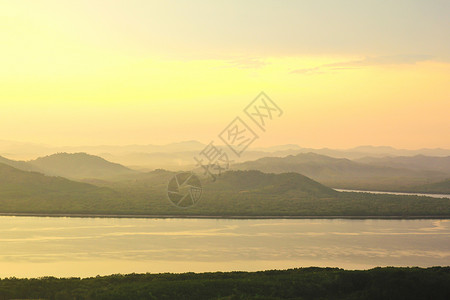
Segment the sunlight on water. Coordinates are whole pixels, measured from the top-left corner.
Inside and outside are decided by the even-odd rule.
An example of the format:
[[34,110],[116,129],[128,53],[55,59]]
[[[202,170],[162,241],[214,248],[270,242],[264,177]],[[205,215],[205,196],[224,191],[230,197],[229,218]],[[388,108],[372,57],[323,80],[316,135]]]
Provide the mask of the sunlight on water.
[[273,219],[265,220],[187,219],[70,218],[30,217],[5,217],[0,217],[0,277],[75,276],[83,277],[116,273],[149,272],[193,272],[244,270],[248,271],[313,266],[328,266],[352,269],[363,269],[378,266],[421,266],[448,265],[450,261],[450,220],[372,220],[314,219],[296,220]]

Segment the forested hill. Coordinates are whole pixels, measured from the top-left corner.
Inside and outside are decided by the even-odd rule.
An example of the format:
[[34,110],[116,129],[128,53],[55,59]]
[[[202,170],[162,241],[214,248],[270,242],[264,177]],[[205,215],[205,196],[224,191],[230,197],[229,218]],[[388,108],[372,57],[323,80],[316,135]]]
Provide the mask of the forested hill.
[[224,173],[214,183],[210,180],[203,180],[203,192],[200,201],[193,207],[181,209],[171,204],[167,195],[168,182],[175,173],[162,170],[142,174],[140,173],[124,180],[108,181],[95,180],[90,183],[75,182],[61,177],[51,177],[39,173],[22,171],[0,163],[0,213],[84,214],[125,215],[175,215],[234,216],[403,216],[450,216],[450,200],[415,196],[384,195],[337,192],[302,175],[296,173],[268,174],[257,171],[232,171]]
[[252,170],[247,171],[230,171],[223,174],[218,178],[218,180],[206,186],[212,190],[221,191],[225,190],[239,192],[258,192],[270,194],[276,193],[281,194],[292,191],[304,194],[313,195],[317,197],[327,197],[334,196],[338,193],[336,191],[313,180],[303,175],[294,172],[278,174],[268,173],[264,173],[260,171]]
[[7,165],[0,163],[0,212],[46,212],[44,213],[59,212],[62,210],[69,210],[73,212],[87,212],[95,210],[104,211],[110,202],[115,202],[119,200],[119,193],[108,188],[95,186],[90,184],[72,181],[61,177],[51,177],[38,173],[19,170]]

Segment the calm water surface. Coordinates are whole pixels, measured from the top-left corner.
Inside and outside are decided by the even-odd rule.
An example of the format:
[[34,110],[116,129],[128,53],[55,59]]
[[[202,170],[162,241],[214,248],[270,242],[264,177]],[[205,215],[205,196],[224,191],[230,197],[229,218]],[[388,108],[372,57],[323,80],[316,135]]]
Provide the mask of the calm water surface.
[[0,277],[74,276],[81,277],[118,273],[167,272],[189,272],[247,270],[247,271],[308,266],[331,266],[352,269],[363,269],[378,266],[419,266],[450,265],[450,220],[378,220],[310,219],[295,220],[291,219],[248,220],[226,219],[150,219],[18,217],[1,216],[0,221]]

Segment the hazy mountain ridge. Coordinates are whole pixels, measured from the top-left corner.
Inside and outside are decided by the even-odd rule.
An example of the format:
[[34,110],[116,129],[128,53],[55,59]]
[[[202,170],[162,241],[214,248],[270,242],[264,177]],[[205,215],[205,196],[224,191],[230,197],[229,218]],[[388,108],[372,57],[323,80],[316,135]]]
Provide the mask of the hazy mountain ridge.
[[82,179],[89,178],[104,179],[113,178],[117,176],[124,176],[133,174],[137,172],[119,164],[110,162],[100,157],[91,155],[84,153],[57,153],[48,156],[42,157],[29,161],[16,161],[0,157],[0,162],[23,171],[32,171],[41,173],[52,176],[59,176],[71,179]]
[[[335,158],[310,152],[311,153],[302,153],[295,155],[291,155],[284,157],[267,157],[234,165],[235,168],[240,168],[259,170],[266,172],[273,172],[277,173],[284,172],[297,172],[309,176],[329,176],[337,175],[341,176],[346,175],[361,175],[361,172],[366,172],[368,177],[382,175],[386,172],[390,172],[394,175],[400,175],[411,174],[411,169],[406,169],[404,165],[400,168],[382,165],[374,165],[367,163],[362,163],[343,158]],[[435,170],[427,170],[429,174],[442,175],[447,172],[439,172]],[[345,173],[336,174],[338,172],[345,172]],[[439,160],[442,158],[436,158]]]
[[[170,153],[158,152],[151,153],[139,152],[120,154],[100,153],[97,155],[107,160],[131,167],[135,169],[152,170],[150,169],[162,168],[172,170],[188,170],[194,168],[196,163],[193,157],[199,157],[199,153],[203,150],[203,148],[197,151],[173,152]],[[235,162],[244,162],[244,161],[257,159],[269,156],[281,157],[292,154],[295,154],[299,151],[290,149],[292,150],[281,150],[273,152],[257,151],[248,150],[241,158],[235,157],[231,157],[229,158]],[[223,146],[219,147],[222,151],[229,151],[229,149]]]
[[[81,146],[56,146],[0,140],[0,155],[14,159],[27,160],[60,152],[85,152],[94,155],[102,156],[105,154],[111,156],[105,159],[113,160],[112,156],[122,157],[133,154],[172,153],[184,153],[189,152],[192,159],[192,153],[196,154],[205,148],[207,144],[195,140],[189,141],[185,141],[160,145],[149,144],[145,145],[103,145],[93,146],[89,145]],[[420,154],[430,156],[450,156],[450,149],[443,149],[439,148],[431,149],[426,148],[413,150],[398,149],[387,146],[362,146],[346,149],[316,148],[302,147],[296,144],[287,144],[264,147],[250,147],[243,155],[245,160],[252,160],[267,156],[283,156],[291,154],[306,153],[311,152],[338,158],[360,159],[360,158],[373,156],[377,157],[392,156],[412,156]],[[129,163],[121,159],[118,163],[129,165],[145,165],[145,163]],[[227,146],[222,145],[225,150]]]
[[[438,157],[450,155],[450,150],[440,149],[400,150],[390,147],[382,147],[362,146],[346,150],[302,148],[296,144],[280,145],[281,146],[250,148],[245,151],[241,157],[232,156],[231,159],[236,163],[242,163],[247,161],[256,160],[267,157],[283,157],[291,155],[314,153],[335,158],[344,158],[352,160],[357,160],[369,157],[385,157],[399,155],[405,155],[414,156],[428,154]],[[98,155],[108,160],[135,168],[151,169],[158,168],[163,168],[172,170],[189,169],[195,167],[194,156],[198,156],[200,152],[207,145],[203,145],[200,149],[192,151],[154,152],[143,152],[111,153],[98,153]],[[225,146],[218,146],[222,151],[229,152],[230,150]]]
[[409,169],[389,166],[383,166],[373,165],[352,161],[348,159],[334,158],[314,153],[301,153],[294,156],[292,155],[280,158],[276,157],[268,157],[243,163],[233,165],[233,169],[246,170],[259,170],[265,172],[281,173],[288,172],[296,172],[302,174],[328,186],[337,188],[372,189],[391,189],[396,187],[415,186],[441,181],[448,177],[448,173],[440,171],[432,170]]
[[28,162],[24,161],[17,161],[8,159],[4,157],[0,156],[0,163],[13,167],[20,170],[26,171],[30,171],[42,173],[44,172],[37,167]]
[[425,170],[442,172],[446,173],[450,175],[450,156],[439,157],[435,157],[422,155],[418,155],[414,156],[409,156],[387,157],[380,158],[374,157],[368,157],[362,158],[356,161],[359,162],[379,166],[388,166],[401,168],[405,168],[415,170]]
[[[313,153],[301,153],[280,157],[265,157],[255,160],[232,165],[232,169],[241,170],[257,170],[268,173],[282,173],[295,172],[306,176],[325,185],[335,188],[373,190],[447,193],[446,181],[449,177],[449,157],[430,157],[421,155],[409,157],[365,158],[358,162],[343,158],[335,158]],[[154,173],[133,170],[117,163],[113,163],[100,157],[83,153],[59,153],[29,161],[15,161],[0,157],[0,161],[11,166],[22,170],[39,172],[47,175],[60,176],[75,180],[79,180],[103,186],[109,186],[101,181],[127,182],[134,181],[139,185],[149,186],[143,178],[148,178]],[[174,153],[161,153],[162,157],[173,159]],[[177,171],[191,169],[181,166],[177,166],[172,169]],[[169,181],[168,172],[163,178]],[[258,151],[258,155],[267,153]],[[163,164],[163,160],[159,159],[160,164]],[[426,186],[437,183],[433,186]]]
[[48,156],[39,158],[28,163],[39,168],[49,175],[53,175],[62,176],[68,178],[82,179],[85,178],[96,178],[100,179],[108,178],[112,178],[116,176],[133,174],[135,171],[119,164],[110,162],[100,157],[83,153],[59,153]]

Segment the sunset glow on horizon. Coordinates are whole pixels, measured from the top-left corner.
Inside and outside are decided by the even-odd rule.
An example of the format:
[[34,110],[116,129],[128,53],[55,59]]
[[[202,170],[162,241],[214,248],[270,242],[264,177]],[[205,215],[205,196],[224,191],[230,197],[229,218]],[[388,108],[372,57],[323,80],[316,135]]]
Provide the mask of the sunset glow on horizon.
[[58,1],[1,1],[0,6],[0,58],[1,98],[0,139],[59,145],[140,144],[158,144],[188,140],[211,141],[261,91],[265,92],[281,107],[285,113],[254,146],[262,146],[294,143],[307,147],[326,147],[343,148],[369,144],[386,145],[402,148],[450,148],[450,37],[449,4],[444,1],[416,1],[393,3],[382,1],[349,1],[347,8],[327,0],[314,4],[302,1],[285,3],[281,8],[277,1],[214,3],[198,1],[203,9],[196,9],[185,2],[123,1],[100,2],[76,1],[63,4]]

